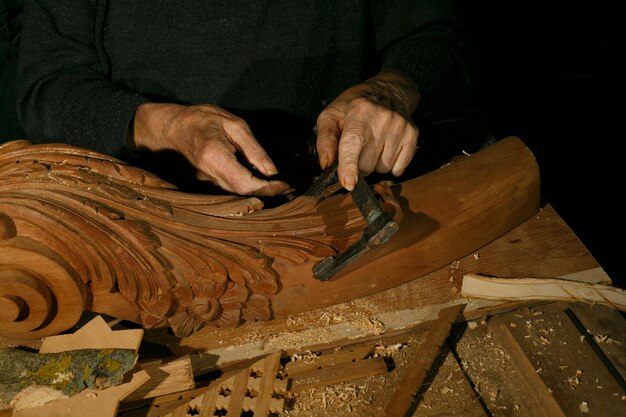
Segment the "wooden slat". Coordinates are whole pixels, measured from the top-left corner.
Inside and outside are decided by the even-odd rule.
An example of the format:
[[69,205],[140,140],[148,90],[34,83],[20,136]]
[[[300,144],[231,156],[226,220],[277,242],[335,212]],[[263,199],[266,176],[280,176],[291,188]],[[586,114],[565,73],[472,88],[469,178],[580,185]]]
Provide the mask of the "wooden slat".
[[249,383],[249,378],[250,372],[249,368],[243,371],[242,371],[235,376],[229,402],[227,416],[231,417],[240,415],[243,405],[244,399],[246,395],[246,390]]
[[217,387],[213,387],[205,394],[203,396],[201,408],[201,413],[198,417],[213,417],[219,392]]
[[326,353],[316,358],[309,360],[302,360],[287,363],[284,367],[284,371],[288,377],[293,377],[307,371],[324,368],[350,362],[359,361],[365,358],[374,349],[375,345],[371,343],[365,343],[358,346],[342,348],[331,353]]
[[320,369],[299,373],[292,380],[290,391],[296,392],[327,385],[331,385],[347,381],[350,381],[369,376],[382,374],[389,371],[383,357],[378,357],[355,362],[344,363]]
[[253,410],[256,417],[265,417],[269,414],[270,408],[270,400],[273,394],[273,385],[276,378],[278,369],[279,370],[281,353],[280,352],[276,352],[265,358],[259,391],[257,395],[257,399],[254,410]]

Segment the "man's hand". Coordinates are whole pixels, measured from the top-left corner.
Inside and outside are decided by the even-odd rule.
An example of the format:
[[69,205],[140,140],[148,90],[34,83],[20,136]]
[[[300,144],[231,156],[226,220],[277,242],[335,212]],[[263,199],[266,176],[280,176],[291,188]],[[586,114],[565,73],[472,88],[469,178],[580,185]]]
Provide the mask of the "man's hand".
[[184,106],[175,104],[143,103],[136,111],[132,131],[131,146],[152,151],[173,150],[182,154],[198,171],[198,179],[208,180],[227,191],[241,195],[275,195],[286,192],[290,187],[287,183],[280,181],[267,181],[256,177],[247,169],[237,161],[236,152],[240,153],[259,171],[268,177],[278,173],[275,165],[254,137],[249,127],[245,121],[216,106],[206,104],[202,105]]
[[417,88],[411,80],[396,71],[386,71],[356,86],[349,88],[334,100],[317,118],[317,148],[322,168],[329,166],[338,155],[338,175],[340,183],[350,191],[355,187],[359,172],[366,175],[374,171],[381,173],[391,173],[397,176],[402,174],[412,159],[417,147],[418,130],[410,118],[418,103],[420,96]]

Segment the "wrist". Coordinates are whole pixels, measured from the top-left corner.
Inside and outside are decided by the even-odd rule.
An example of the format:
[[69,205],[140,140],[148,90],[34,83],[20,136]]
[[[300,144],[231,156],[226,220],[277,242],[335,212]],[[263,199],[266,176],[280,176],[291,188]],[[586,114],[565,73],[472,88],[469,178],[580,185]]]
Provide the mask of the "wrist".
[[418,88],[411,78],[394,69],[387,68],[375,76],[367,80],[363,83],[365,87],[364,94],[370,101],[388,108],[404,116],[405,118],[410,119],[418,105],[421,97]]
[[140,104],[135,113],[127,135],[127,144],[131,150],[143,150],[156,151],[170,149],[174,149],[173,143],[168,138],[169,136],[168,132],[177,116],[185,107],[181,105],[169,103],[158,103],[149,102]]

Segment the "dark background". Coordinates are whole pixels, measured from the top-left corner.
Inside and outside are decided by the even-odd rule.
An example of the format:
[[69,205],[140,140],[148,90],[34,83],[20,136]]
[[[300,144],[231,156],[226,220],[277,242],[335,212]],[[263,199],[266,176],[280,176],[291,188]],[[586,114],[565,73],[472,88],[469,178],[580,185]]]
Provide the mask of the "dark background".
[[546,1],[467,1],[460,1],[465,16],[469,40],[478,61],[478,102],[481,113],[496,138],[512,135],[519,136],[531,149],[537,158],[542,176],[542,194],[580,238],[613,280],[615,286],[626,287],[626,280],[623,207],[621,201],[625,189],[623,160],[625,153],[624,112],[625,88],[624,43],[626,39],[624,18],[610,2]]
[[[512,135],[520,137],[531,149],[537,158],[541,170],[543,198],[555,208],[612,278],[616,286],[626,288],[626,269],[621,257],[625,255],[623,210],[620,201],[625,189],[622,160],[625,154],[624,133],[625,65],[619,62],[623,60],[625,35],[623,17],[610,2],[532,1],[460,0],[460,4],[466,20],[468,42],[475,55],[477,65],[476,114],[497,139]],[[14,76],[19,30],[20,0],[0,0],[0,141],[25,137],[15,118],[14,101]]]

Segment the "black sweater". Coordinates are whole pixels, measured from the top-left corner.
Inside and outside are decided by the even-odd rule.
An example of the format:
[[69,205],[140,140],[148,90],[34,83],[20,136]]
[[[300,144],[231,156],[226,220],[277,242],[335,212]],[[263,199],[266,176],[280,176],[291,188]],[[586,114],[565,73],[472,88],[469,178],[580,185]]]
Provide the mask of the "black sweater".
[[441,0],[246,0],[211,1],[203,0],[26,0],[18,79],[18,113],[31,141],[63,141],[114,155],[124,146],[125,132],[138,105],[147,100],[193,104],[210,103],[231,109],[277,109],[314,120],[325,105],[345,89],[360,82],[384,68],[393,67],[411,76],[423,96],[417,113],[427,116],[449,109],[468,87],[466,55],[458,36],[459,24],[453,1]]

